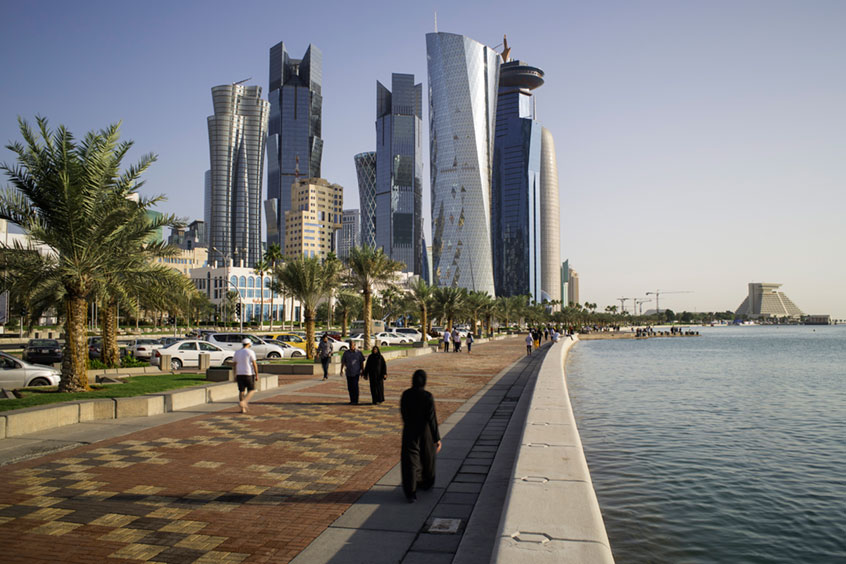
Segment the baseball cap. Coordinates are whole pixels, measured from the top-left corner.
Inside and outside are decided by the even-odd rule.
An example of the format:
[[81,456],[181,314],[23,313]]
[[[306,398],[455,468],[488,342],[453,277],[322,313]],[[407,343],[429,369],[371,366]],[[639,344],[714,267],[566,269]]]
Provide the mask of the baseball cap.
[[251,340],[249,338],[245,338],[241,340],[242,344],[251,344]]

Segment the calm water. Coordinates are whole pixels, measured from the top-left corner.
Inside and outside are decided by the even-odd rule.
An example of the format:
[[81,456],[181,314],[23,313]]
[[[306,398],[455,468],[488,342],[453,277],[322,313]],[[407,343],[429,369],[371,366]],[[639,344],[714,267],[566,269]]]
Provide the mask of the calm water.
[[566,368],[571,399],[614,555],[618,563],[734,563],[846,563],[846,327],[758,327],[704,328],[700,338],[603,341],[588,341],[577,344],[570,352]]

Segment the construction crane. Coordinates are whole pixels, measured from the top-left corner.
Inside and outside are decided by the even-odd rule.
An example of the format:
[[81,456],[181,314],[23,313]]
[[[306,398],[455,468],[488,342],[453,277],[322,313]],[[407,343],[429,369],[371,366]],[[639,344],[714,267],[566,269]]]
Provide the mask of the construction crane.
[[650,299],[645,299],[641,300],[635,299],[634,304],[634,308],[639,308],[639,312],[638,315],[642,315],[642,304],[647,303],[652,301],[651,297]]
[[617,298],[621,303],[621,313],[625,313],[625,302],[631,300],[633,300],[633,298],[629,298],[621,297],[622,298]]
[[660,314],[659,297],[662,294],[667,294],[690,293],[694,293],[691,291],[663,291],[657,290],[653,292],[646,292],[646,295],[655,295],[656,307],[656,313]]

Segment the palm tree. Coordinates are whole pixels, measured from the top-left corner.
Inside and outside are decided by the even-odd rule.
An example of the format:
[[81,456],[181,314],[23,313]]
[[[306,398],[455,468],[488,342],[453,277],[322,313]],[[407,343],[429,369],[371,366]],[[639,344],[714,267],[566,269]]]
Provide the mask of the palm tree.
[[[282,261],[283,257],[280,245],[276,243],[273,243],[268,246],[263,259],[267,262],[269,268],[267,270],[271,277],[271,286],[272,284],[272,274],[278,264]],[[271,315],[270,316],[270,331],[273,331],[274,313],[274,296],[275,292],[271,291],[270,304]],[[284,307],[284,300],[283,302],[283,309]],[[283,319],[283,326],[284,324],[284,317]]]
[[361,308],[361,298],[353,293],[342,290],[337,294],[335,301],[335,307],[339,312],[341,316],[341,337],[347,337],[347,331],[350,315],[352,315]]
[[254,273],[259,276],[260,282],[259,286],[260,290],[260,315],[259,317],[260,321],[259,330],[263,330],[264,314],[264,281],[265,275],[270,269],[270,265],[266,258],[263,257],[257,260],[253,266]]
[[433,299],[442,317],[446,319],[446,323],[445,328],[452,328],[455,318],[460,315],[466,304],[466,289],[455,287],[438,287],[433,292]]
[[420,276],[412,278],[414,280],[408,284],[410,291],[408,295],[409,299],[416,305],[420,312],[421,330],[422,335],[420,340],[424,343],[428,341],[429,319],[428,313],[432,302],[433,289]]
[[477,332],[477,326],[478,318],[482,310],[491,299],[491,296],[486,292],[476,291],[472,291],[467,294],[467,305],[468,311],[471,315],[472,319],[471,328],[471,332],[475,335]]
[[489,294],[485,293],[485,298],[479,310],[479,314],[484,317],[486,332],[487,335],[492,335],[493,332],[492,327],[492,318],[496,311],[496,302]]
[[374,284],[391,282],[394,276],[394,272],[403,268],[404,264],[389,258],[381,248],[377,249],[368,246],[352,248],[348,259],[348,266],[350,270],[347,277],[350,284],[361,291],[363,300],[364,334],[364,349],[370,349],[370,334],[372,319],[372,303]]
[[340,282],[341,263],[330,253],[329,257],[323,261],[317,257],[301,257],[287,262],[276,269],[274,285],[284,285],[289,291],[302,305],[306,325],[307,357],[313,360],[315,349],[314,338],[315,334],[314,327],[317,307],[319,302],[331,294],[333,290],[339,286]]
[[386,323],[386,326],[390,326],[392,320],[395,317],[394,312],[402,297],[399,291],[396,287],[391,285],[381,291],[380,296],[383,307],[383,319]]
[[[119,142],[119,123],[98,132],[91,131],[78,143],[63,125],[52,133],[45,118],[38,117],[36,133],[25,120],[19,119],[19,128],[25,143],[13,142],[6,147],[16,154],[17,165],[0,164],[13,186],[0,193],[0,219],[6,219],[26,230],[34,241],[49,246],[56,255],[49,260],[40,261],[41,271],[34,273],[44,286],[54,283],[61,285],[61,306],[64,316],[65,344],[60,391],[88,390],[86,330],[87,300],[98,285],[103,284],[105,275],[123,268],[127,254],[125,247],[135,241],[140,229],[151,235],[159,226],[176,223],[172,217],[151,221],[142,226],[135,219],[137,212],[144,213],[160,199],[140,199],[131,206],[127,198],[136,196],[141,174],[156,160],[153,154],[144,155],[137,164],[121,172],[122,161],[132,146],[131,142]],[[11,277],[20,275],[9,266]]]

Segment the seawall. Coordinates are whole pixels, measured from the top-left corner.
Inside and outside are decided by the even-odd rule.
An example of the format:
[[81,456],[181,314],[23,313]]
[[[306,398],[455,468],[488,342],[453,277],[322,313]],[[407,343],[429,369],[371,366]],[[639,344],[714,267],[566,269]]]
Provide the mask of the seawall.
[[614,561],[582,446],[568,394],[564,364],[567,354],[576,341],[566,338],[552,346],[538,373],[531,395],[530,403],[499,526],[499,538],[492,561],[501,564],[529,562],[550,563],[608,564]]

